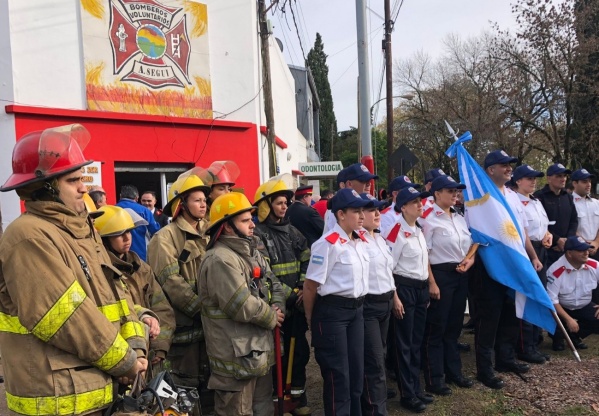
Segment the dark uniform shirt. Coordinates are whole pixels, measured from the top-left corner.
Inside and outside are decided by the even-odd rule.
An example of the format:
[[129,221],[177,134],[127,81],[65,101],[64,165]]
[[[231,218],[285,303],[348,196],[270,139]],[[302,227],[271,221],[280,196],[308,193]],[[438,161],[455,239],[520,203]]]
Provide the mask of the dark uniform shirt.
[[573,197],[564,190],[560,191],[558,196],[547,185],[533,195],[540,200],[547,214],[549,221],[555,221],[555,224],[548,226],[548,230],[553,236],[553,247],[557,244],[558,239],[576,235],[578,224],[578,218],[576,209],[573,201]]
[[290,220],[291,224],[295,227],[305,236],[308,241],[308,247],[309,247],[322,236],[324,227],[324,221],[315,209],[300,202],[293,202],[287,211],[286,217]]

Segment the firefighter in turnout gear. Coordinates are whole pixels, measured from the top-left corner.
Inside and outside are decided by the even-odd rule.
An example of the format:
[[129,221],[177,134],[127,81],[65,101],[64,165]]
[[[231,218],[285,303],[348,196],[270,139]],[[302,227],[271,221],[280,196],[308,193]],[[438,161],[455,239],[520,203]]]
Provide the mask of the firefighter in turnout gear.
[[283,375],[285,379],[290,369],[288,368],[290,347],[294,338],[294,351],[291,372],[291,394],[294,399],[299,400],[299,404],[294,413],[298,415],[309,415],[311,411],[307,404],[307,400],[305,392],[306,376],[306,368],[310,355],[310,348],[305,334],[308,328],[302,304],[303,292],[303,284],[310,257],[310,250],[307,245],[307,241],[300,231],[290,224],[289,219],[285,218],[286,211],[294,192],[289,185],[293,181],[293,177],[287,173],[272,178],[260,186],[256,191],[254,205],[258,207],[258,221],[254,233],[260,240],[259,249],[268,261],[273,272],[282,284],[287,300],[287,315],[282,327],[284,344]]
[[281,285],[270,270],[266,261],[256,249],[256,240],[253,236],[254,224],[251,216],[255,208],[243,194],[232,192],[216,198],[211,206],[209,227],[210,243],[200,271],[198,289],[202,311],[202,320],[205,331],[207,352],[210,360],[211,374],[208,387],[215,390],[215,415],[244,415],[271,416],[273,412],[271,367],[275,363],[273,329],[283,323],[285,299]]
[[200,305],[196,285],[197,278],[208,240],[202,232],[206,224],[206,197],[210,190],[209,184],[205,184],[198,176],[203,170],[194,168],[179,176],[169,189],[169,200],[164,209],[165,214],[173,217],[172,223],[160,230],[152,239],[148,247],[148,262],[155,273],[158,281],[175,311],[176,327],[171,347],[167,356],[175,383],[184,386],[195,387],[200,390],[202,407],[211,407],[212,395],[205,389],[209,374],[209,369],[200,314]]
[[[107,205],[100,208],[99,212],[104,213],[95,222],[95,226],[99,233],[111,259],[113,266],[123,273],[123,279],[132,297],[135,310],[140,320],[149,326],[150,349],[153,353],[152,364],[156,365],[161,363],[165,359],[170,347],[175,327],[175,320],[174,311],[157,281],[153,271],[147,263],[140,259],[136,252],[130,251],[131,243],[131,230],[138,226],[143,225],[147,222],[132,210],[115,206]],[[149,309],[157,318],[145,312]]]
[[129,385],[139,372],[147,368],[144,349],[143,327],[133,312],[133,305],[123,294],[122,283],[112,267],[107,253],[87,214],[83,196],[86,192],[80,168],[93,162],[85,159],[81,150],[89,140],[89,134],[83,126],[77,124],[28,133],[18,141],[13,151],[13,172],[0,191],[16,190],[27,211],[8,226],[0,242],[0,342],[2,348],[7,404],[11,414],[30,415],[99,415],[115,399],[114,381]]

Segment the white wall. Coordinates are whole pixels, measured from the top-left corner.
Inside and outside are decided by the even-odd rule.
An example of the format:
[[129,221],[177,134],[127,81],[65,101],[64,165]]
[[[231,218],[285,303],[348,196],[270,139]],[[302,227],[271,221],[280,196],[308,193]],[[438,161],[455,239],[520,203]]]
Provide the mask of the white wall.
[[[11,44],[11,24],[9,18],[9,7],[8,0],[0,0],[0,105],[12,104],[14,100],[13,74]],[[3,149],[0,152],[0,185],[12,174],[12,150],[15,140],[14,116],[6,113],[2,110],[0,113],[0,147]],[[0,193],[0,208],[2,211],[2,228],[5,229],[6,225],[17,217],[20,213],[20,207],[18,197],[14,191],[4,193]]]
[[[296,88],[294,79],[273,35],[269,39],[273,97],[273,102],[275,122],[275,134],[289,146],[285,149],[277,148],[277,162],[280,169],[280,173],[291,173],[293,169],[298,169],[298,161],[306,161],[305,154],[305,140],[297,128],[297,121],[295,99]],[[297,159],[302,157],[302,153],[298,153],[298,138],[302,138],[304,148],[303,155],[303,159]],[[288,161],[288,155],[292,156]],[[266,124],[265,118],[263,125]]]
[[85,90],[78,13],[79,2],[75,0],[8,0],[9,8],[12,55],[12,67],[14,86],[14,100],[20,104],[62,108],[85,109]]

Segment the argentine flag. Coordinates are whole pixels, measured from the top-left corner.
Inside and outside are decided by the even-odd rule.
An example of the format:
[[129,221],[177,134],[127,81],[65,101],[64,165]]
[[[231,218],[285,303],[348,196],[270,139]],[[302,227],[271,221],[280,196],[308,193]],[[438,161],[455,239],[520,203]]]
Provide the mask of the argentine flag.
[[520,318],[554,334],[556,323],[551,313],[555,309],[528,257],[524,245],[525,235],[503,195],[484,171],[464,148],[463,143],[472,139],[470,132],[466,132],[447,150],[446,155],[450,157],[457,157],[460,179],[467,187],[463,192],[473,241],[481,244],[478,251],[490,276],[495,280],[515,291],[516,315]]

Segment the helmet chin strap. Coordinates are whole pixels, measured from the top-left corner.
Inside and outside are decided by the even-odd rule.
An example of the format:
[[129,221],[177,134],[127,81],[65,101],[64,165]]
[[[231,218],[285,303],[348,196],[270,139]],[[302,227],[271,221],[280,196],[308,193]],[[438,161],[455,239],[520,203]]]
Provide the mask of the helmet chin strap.
[[235,225],[232,219],[228,221],[229,224],[235,233],[238,237],[250,241],[252,240],[252,238],[241,233]]
[[64,205],[64,203],[59,197],[59,191],[50,181],[45,181],[43,187],[37,190],[32,193],[32,200],[47,201],[48,199],[44,197],[50,197],[51,201],[60,203]]
[[195,222],[198,222],[202,219],[198,217],[197,217],[192,214],[191,213],[186,204],[186,201],[182,199],[181,202],[182,208],[187,215],[192,218]]
[[283,215],[282,217],[276,214],[271,203],[271,198],[267,198],[266,201],[270,210],[270,212],[269,216],[275,217],[274,218],[278,221],[276,222],[281,221],[285,218],[284,217]]

